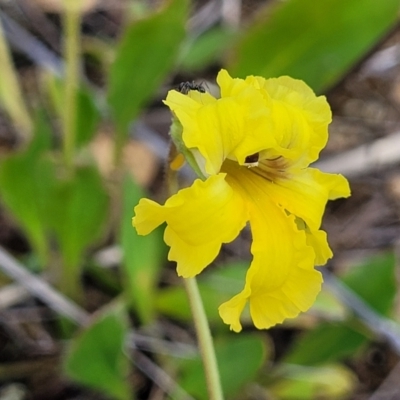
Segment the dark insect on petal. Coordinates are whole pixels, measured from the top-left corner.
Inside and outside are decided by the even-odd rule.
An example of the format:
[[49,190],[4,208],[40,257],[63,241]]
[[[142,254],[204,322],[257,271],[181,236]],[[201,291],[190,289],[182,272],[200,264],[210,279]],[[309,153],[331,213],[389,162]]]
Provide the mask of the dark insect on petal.
[[189,82],[188,80],[187,82],[183,82],[179,84],[177,90],[182,93],[184,94],[188,94],[190,90],[194,90],[199,92],[201,93],[205,93],[206,91],[203,85],[204,84],[196,84],[195,81]]

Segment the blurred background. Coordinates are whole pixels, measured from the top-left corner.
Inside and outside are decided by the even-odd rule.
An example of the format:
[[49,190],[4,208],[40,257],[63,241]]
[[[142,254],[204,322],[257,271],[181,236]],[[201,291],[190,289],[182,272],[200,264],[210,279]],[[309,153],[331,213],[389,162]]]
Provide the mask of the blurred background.
[[[400,0],[172,0],[168,1],[134,0],[0,0],[0,400],[39,399],[208,399],[187,299],[162,240],[162,230],[139,238],[130,224],[134,207],[143,196],[165,202],[164,174],[169,145],[168,132],[171,116],[162,102],[169,90],[186,81],[202,84],[211,92],[216,91],[215,76],[224,67],[235,77],[289,75],[303,80],[319,94],[326,95],[334,113],[329,142],[316,165],[324,171],[342,173],[351,181],[352,197],[328,204],[323,224],[335,256],[322,270],[325,284],[312,310],[267,331],[257,331],[245,312],[243,332],[234,335],[218,316],[218,306],[241,290],[250,255],[251,232],[246,228],[234,243],[224,246],[219,257],[198,280],[213,333],[226,400],[313,399],[400,399],[400,312],[398,294],[400,215]],[[187,168],[179,175],[183,187],[195,178]]]

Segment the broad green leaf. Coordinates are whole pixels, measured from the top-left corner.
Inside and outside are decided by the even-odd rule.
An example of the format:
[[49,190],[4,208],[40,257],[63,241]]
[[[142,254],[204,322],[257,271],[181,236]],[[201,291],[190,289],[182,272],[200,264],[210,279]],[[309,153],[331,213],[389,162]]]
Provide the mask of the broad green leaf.
[[64,369],[67,375],[73,380],[79,383],[95,389],[116,399],[124,400],[133,399],[133,394],[127,382],[130,366],[130,362],[126,356],[124,347],[126,336],[128,332],[128,320],[126,311],[121,303],[117,303],[95,316],[90,325],[85,328],[72,342],[64,363]]
[[389,252],[370,258],[364,263],[351,269],[342,279],[345,284],[357,294],[373,309],[380,314],[387,315],[393,304],[397,291],[395,275],[395,258],[393,253]]
[[145,19],[133,22],[127,29],[118,46],[116,59],[111,68],[108,89],[108,99],[117,127],[118,134],[125,136],[129,124],[137,115],[143,105],[148,101],[170,71],[174,65],[179,46],[184,37],[187,12],[187,0],[171,0],[166,7],[159,12]]
[[292,0],[278,3],[273,10],[267,9],[246,32],[236,48],[230,70],[233,76],[260,75],[268,78],[283,75],[287,75],[304,80],[317,92],[324,91],[336,82],[359,60],[370,50],[397,21],[400,2],[399,0],[362,0],[326,0],[322,1],[308,0]]
[[52,227],[56,235],[62,258],[66,276],[78,276],[82,261],[83,254],[89,245],[93,244],[98,239],[108,215],[108,196],[101,180],[101,178],[96,168],[91,166],[85,166],[76,169],[73,176],[60,177],[57,183],[56,194],[54,198],[51,210]]
[[48,261],[48,246],[46,236],[46,205],[54,190],[55,174],[54,165],[47,156],[47,152],[50,148],[51,132],[49,125],[43,113],[38,111],[35,123],[34,136],[28,147],[20,152],[12,154],[0,161],[0,195],[2,201],[22,228],[31,244],[37,254],[42,265],[46,265]]
[[272,393],[274,398],[278,398],[282,400],[305,400],[321,398],[328,400],[335,400],[345,398],[350,394],[357,383],[357,378],[349,369],[343,366],[334,364],[325,366],[311,367],[289,366],[283,368],[282,375],[277,382],[269,387],[268,391]]
[[163,241],[161,230],[156,230],[150,234],[145,236],[138,235],[132,225],[133,210],[135,206],[144,195],[143,190],[126,174],[123,187],[123,208],[121,230],[121,242],[123,253],[123,259],[125,295],[129,302],[137,312],[142,322],[147,323],[151,321],[154,316],[154,303],[160,268],[163,264],[166,257],[166,248]]
[[[93,138],[100,119],[100,113],[95,103],[95,93],[88,88],[83,86],[80,86],[77,91],[77,105],[76,128],[76,147],[84,146],[86,144]],[[46,74],[45,77],[46,87],[48,91],[53,107],[58,115],[62,115],[64,111],[64,82],[51,74]]]
[[365,335],[356,331],[349,326],[343,323],[322,323],[302,336],[298,340],[294,345],[293,348],[283,360],[283,362],[288,363],[304,365],[316,365],[322,363],[340,360],[353,354],[366,340]]
[[[266,347],[266,343],[260,336],[243,333],[239,335],[230,335],[220,342],[216,342],[215,348],[223,391],[227,398],[237,394],[245,385],[254,379],[259,369],[270,354],[270,349]],[[180,385],[190,394],[198,400],[208,400],[207,387],[205,382],[203,366],[200,356],[198,356],[194,359],[185,361],[181,366],[181,377],[179,381]]]
[[180,68],[190,71],[196,71],[203,69],[219,60],[229,44],[231,44],[236,33],[222,26],[218,26],[211,29],[195,39],[189,37],[183,47],[181,54]]

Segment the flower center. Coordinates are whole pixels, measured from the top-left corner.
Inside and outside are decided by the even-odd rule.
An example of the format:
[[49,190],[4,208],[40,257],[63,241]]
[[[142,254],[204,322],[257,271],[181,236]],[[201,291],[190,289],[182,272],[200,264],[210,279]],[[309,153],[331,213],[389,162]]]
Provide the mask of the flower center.
[[250,155],[245,158],[245,163],[244,165],[248,167],[254,167],[258,166],[259,158],[259,153],[255,153],[255,154]]
[[258,161],[256,166],[250,170],[252,172],[268,180],[273,182],[278,179],[287,178],[288,176],[287,169],[290,163],[283,156],[279,156],[271,159],[264,159]]

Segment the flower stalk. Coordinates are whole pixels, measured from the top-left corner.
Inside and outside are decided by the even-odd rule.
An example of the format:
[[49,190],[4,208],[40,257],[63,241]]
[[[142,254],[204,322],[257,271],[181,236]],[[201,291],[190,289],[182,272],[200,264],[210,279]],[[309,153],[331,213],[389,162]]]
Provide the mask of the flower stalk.
[[207,318],[197,283],[196,278],[184,278],[183,280],[189,300],[196,331],[205,374],[208,392],[208,398],[211,400],[223,400],[223,395],[217,361],[213,342]]

